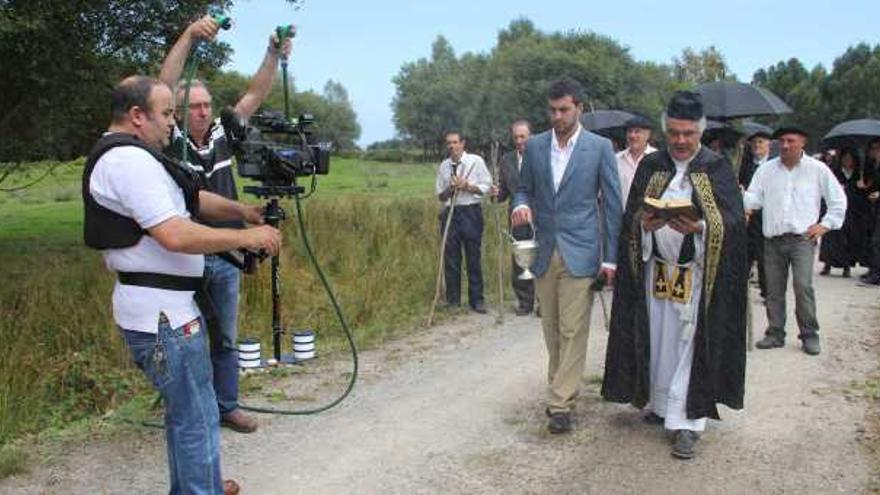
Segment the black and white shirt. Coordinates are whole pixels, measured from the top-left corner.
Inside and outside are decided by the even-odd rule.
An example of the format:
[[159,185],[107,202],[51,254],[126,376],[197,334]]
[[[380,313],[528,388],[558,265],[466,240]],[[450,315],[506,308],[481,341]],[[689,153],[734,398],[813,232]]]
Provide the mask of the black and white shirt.
[[[238,196],[233,169],[233,154],[224,130],[218,117],[212,124],[208,131],[209,138],[204,146],[197,144],[190,135],[187,140],[189,147],[187,154],[187,165],[202,176],[208,190],[232,200],[237,200]],[[184,137],[180,128],[175,126],[172,135],[172,145],[164,151],[169,155],[179,159],[182,158],[182,144]],[[237,228],[242,228],[244,223],[237,221],[224,221],[220,222],[204,222],[208,225],[216,227]]]

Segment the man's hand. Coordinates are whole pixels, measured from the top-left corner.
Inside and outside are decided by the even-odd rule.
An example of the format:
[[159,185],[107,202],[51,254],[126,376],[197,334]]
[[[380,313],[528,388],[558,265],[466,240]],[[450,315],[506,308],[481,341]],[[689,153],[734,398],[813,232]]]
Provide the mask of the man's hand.
[[500,193],[500,190],[498,186],[493,184],[490,188],[489,190],[489,194],[492,199],[497,199]]
[[679,215],[670,219],[668,223],[670,227],[678,232],[686,235],[693,233],[702,232],[703,228],[703,223],[697,220],[693,220],[687,217]]
[[242,217],[245,222],[254,225],[260,225],[264,224],[264,216],[265,210],[263,206],[242,204]]
[[642,226],[646,232],[651,232],[655,231],[664,226],[668,222],[650,211],[645,211],[642,221]]
[[599,277],[604,278],[606,286],[610,287],[614,285],[615,278],[616,274],[616,269],[609,267],[601,267],[599,273]]
[[745,213],[745,219],[747,223],[749,222],[751,217],[753,213],[752,210],[750,210],[746,209],[744,213]]
[[273,227],[266,225],[255,227],[240,231],[244,237],[243,247],[256,252],[263,250],[272,256],[277,255],[280,250],[281,244],[281,234],[279,230]]
[[807,233],[807,237],[811,240],[816,240],[823,235],[829,231],[829,229],[823,225],[819,224],[814,224],[808,228]]
[[868,200],[872,202],[876,202],[880,197],[880,191],[876,191],[871,193],[868,195]]
[[[285,38],[283,43],[279,43],[279,39],[277,33],[273,33],[270,37],[269,46],[268,48],[270,53],[284,59],[288,58],[292,49],[292,38]],[[295,26],[292,31],[295,35]]]
[[524,206],[515,208],[511,215],[511,222],[514,227],[524,225],[531,224],[533,220],[532,211],[528,206]]
[[470,183],[463,177],[454,176],[451,180],[452,186],[456,189],[461,191],[475,193],[479,193],[479,189],[475,186]]
[[216,23],[212,16],[207,15],[194,22],[187,28],[187,32],[193,40],[213,40],[216,36],[220,28],[220,25]]

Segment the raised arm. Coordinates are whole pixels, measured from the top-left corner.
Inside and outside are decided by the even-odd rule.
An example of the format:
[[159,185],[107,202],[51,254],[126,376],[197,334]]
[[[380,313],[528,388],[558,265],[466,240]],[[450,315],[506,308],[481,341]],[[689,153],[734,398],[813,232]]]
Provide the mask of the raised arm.
[[251,80],[248,90],[235,106],[235,111],[244,118],[249,118],[260,106],[270,91],[277,71],[278,63],[281,58],[287,58],[291,51],[293,41],[289,38],[285,38],[284,42],[279,45],[277,36],[273,33],[270,39],[266,54],[260,67]]
[[216,35],[220,27],[211,16],[207,15],[189,25],[168,53],[163,63],[159,77],[159,79],[173,89],[181,78],[184,66],[194,44],[199,40],[212,40]]

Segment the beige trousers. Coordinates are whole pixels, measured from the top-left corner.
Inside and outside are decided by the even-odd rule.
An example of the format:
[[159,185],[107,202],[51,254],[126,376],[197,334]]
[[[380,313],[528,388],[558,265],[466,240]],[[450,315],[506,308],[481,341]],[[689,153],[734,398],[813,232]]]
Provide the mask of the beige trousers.
[[547,271],[536,280],[536,292],[541,305],[543,333],[549,356],[548,371],[549,395],[547,407],[551,413],[572,411],[578,394],[585,365],[589,331],[589,324],[593,298],[590,286],[594,282],[592,278],[576,278],[569,273],[560,254],[554,251]]

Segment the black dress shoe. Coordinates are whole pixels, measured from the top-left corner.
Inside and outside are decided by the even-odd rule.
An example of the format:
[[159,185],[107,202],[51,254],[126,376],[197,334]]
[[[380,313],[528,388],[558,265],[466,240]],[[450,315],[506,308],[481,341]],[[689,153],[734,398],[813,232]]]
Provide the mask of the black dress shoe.
[[821,347],[820,340],[818,335],[813,335],[802,339],[802,348],[805,353],[812,356],[818,355],[821,351]]
[[652,425],[663,425],[665,422],[665,418],[662,417],[651,411],[644,416],[643,419],[647,424]]
[[681,429],[674,432],[672,455],[677,458],[682,459],[692,459],[695,455],[695,445],[700,436],[694,431]]
[[758,349],[766,349],[779,348],[784,347],[784,339],[776,335],[772,334],[766,334],[762,339],[758,341],[755,345]]
[[843,270],[843,274],[841,275],[845,278],[850,278],[851,274],[851,271],[850,267],[845,267]]
[[478,303],[470,307],[474,310],[473,311],[479,314],[487,314],[487,311],[488,312],[483,303]]
[[820,272],[820,275],[826,276],[824,275],[829,275],[830,273],[831,268],[829,264],[825,264],[823,268]]
[[570,412],[558,412],[556,413],[552,413],[548,422],[548,431],[553,434],[558,434],[570,432],[572,429],[571,416]]

